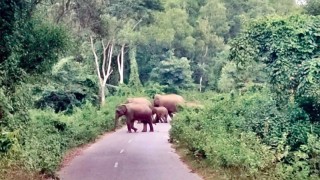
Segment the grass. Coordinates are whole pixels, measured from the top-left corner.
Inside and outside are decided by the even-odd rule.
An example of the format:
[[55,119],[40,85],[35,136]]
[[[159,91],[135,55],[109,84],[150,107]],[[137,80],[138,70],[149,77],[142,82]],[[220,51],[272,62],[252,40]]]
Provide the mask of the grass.
[[4,166],[6,165],[0,167],[2,169],[0,175],[0,179],[3,180],[44,180],[48,178],[47,176],[37,173],[29,171],[24,168],[24,165],[12,164]]
[[176,149],[176,153],[180,156],[181,160],[191,169],[192,169],[192,172],[195,172],[205,180],[223,180],[228,179],[222,177],[217,170],[214,170],[206,164],[206,162],[200,159],[195,157],[194,155],[190,154],[190,151],[185,147],[184,146],[177,143],[173,143],[173,148]]

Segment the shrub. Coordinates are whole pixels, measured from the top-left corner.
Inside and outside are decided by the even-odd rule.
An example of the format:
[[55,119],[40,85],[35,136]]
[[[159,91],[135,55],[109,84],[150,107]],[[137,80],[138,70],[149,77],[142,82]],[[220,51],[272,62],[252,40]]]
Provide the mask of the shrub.
[[[17,136],[7,136],[7,134],[0,135],[0,150],[7,152],[12,152],[13,149],[16,149],[13,156],[10,156],[12,163],[24,164],[20,167],[33,171],[49,174],[54,174],[66,150],[71,148],[88,142],[95,139],[96,137],[104,132],[111,130],[114,126],[114,113],[115,107],[124,99],[120,97],[108,97],[106,100],[107,104],[99,109],[90,103],[83,104],[83,107],[76,107],[73,113],[68,115],[60,113],[56,113],[52,110],[48,109],[43,110],[35,109],[29,111],[30,119],[22,130],[16,132]],[[10,123],[12,123],[16,117],[15,115],[10,119]],[[0,159],[0,167],[4,160]],[[17,146],[20,148],[15,148]]]
[[[270,92],[263,87],[261,90],[256,89],[247,91],[240,95],[236,93],[225,94],[203,93],[205,94],[195,93],[187,95],[187,99],[196,99],[197,96],[204,96],[198,100],[207,108],[200,110],[196,110],[191,108],[185,107],[179,112],[172,123],[172,127],[170,131],[170,137],[184,146],[197,158],[204,159],[211,168],[220,168],[230,178],[242,179],[264,177],[268,178],[281,179],[296,177],[305,177],[318,176],[318,166],[309,161],[310,157],[318,158],[317,153],[312,153],[309,151],[301,150],[313,140],[307,134],[318,134],[320,126],[310,123],[308,114],[296,104],[291,104],[285,109],[279,109],[276,102],[272,97]],[[291,171],[294,175],[289,176]],[[275,170],[278,168],[282,170]]]
[[47,92],[43,94],[43,95],[39,100],[35,102],[35,107],[40,109],[51,108],[57,113],[62,111],[66,111],[67,110],[72,111],[73,107],[79,106],[81,105],[81,101],[85,98],[86,95],[81,93],[82,92],[62,92],[56,91],[58,92],[50,91],[52,92]]

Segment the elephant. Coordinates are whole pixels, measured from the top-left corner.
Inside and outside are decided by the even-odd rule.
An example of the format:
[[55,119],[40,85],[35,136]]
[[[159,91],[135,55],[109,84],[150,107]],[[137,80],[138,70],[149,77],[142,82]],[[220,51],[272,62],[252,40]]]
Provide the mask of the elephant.
[[151,109],[153,106],[152,104],[147,98],[143,97],[137,97],[133,98],[127,98],[127,99],[125,103],[132,103],[145,104],[149,106]]
[[159,120],[161,123],[163,118],[164,122],[164,123],[168,123],[167,119],[168,115],[168,111],[165,107],[161,106],[162,107],[154,107],[152,110],[152,114],[156,114],[156,120],[155,118],[154,123],[159,123]]
[[146,132],[147,130],[147,124],[149,124],[150,128],[150,132],[152,132],[154,131],[152,123],[152,110],[148,105],[142,104],[133,103],[129,103],[125,104],[122,104],[118,106],[117,106],[115,114],[115,122],[114,131],[115,131],[117,126],[118,120],[121,116],[126,116],[126,122],[129,134],[130,133],[132,128],[136,133],[137,129],[137,128],[134,127],[134,121],[137,120],[141,120],[141,121],[143,124],[143,128],[142,132]]
[[179,104],[183,104],[185,101],[183,97],[179,95],[174,94],[170,94],[164,95],[157,94],[154,96],[154,100],[153,103],[154,107],[158,107],[162,106],[166,108],[168,111],[168,113],[172,119],[173,116],[173,113],[177,112],[177,105]]
[[[125,103],[125,104],[129,103],[144,104],[148,105],[152,110],[153,106],[151,102],[145,97],[135,97],[133,98],[127,98],[127,99]],[[139,119],[138,122],[139,123],[141,123]]]

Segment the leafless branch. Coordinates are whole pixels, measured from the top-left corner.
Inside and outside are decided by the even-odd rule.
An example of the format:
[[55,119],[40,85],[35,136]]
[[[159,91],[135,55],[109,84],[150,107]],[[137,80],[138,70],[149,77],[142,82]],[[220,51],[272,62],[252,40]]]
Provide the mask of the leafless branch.
[[95,61],[96,69],[98,76],[100,85],[102,85],[102,79],[101,81],[99,66],[98,57],[96,53],[96,51],[94,47],[93,37],[91,36],[90,35],[91,45],[92,51],[94,55]]
[[120,87],[109,84],[107,84],[105,85],[111,87],[115,88],[119,88]]
[[119,74],[121,72],[120,61],[120,54],[121,56],[120,52],[117,56],[117,61]]

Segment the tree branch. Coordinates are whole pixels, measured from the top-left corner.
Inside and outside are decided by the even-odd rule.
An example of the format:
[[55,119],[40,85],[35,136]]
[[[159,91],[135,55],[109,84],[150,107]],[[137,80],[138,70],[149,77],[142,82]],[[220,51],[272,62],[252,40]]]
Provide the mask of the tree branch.
[[120,57],[121,53],[120,52],[117,56],[117,61],[119,74],[121,72],[120,61]]
[[132,30],[134,30],[138,24],[142,22],[142,18],[133,26]]
[[107,56],[106,52],[108,48],[108,46],[106,47],[103,41],[104,40],[101,41],[103,48],[103,61],[101,70],[102,70],[103,75],[103,79],[105,79],[106,75],[105,66],[107,57],[106,59],[106,55]]
[[111,87],[115,88],[119,88],[120,87],[109,84],[107,84],[105,85]]
[[113,52],[113,48],[114,46],[112,42],[111,43],[108,54],[109,56],[108,67],[103,67],[103,68],[106,72],[107,73],[104,78],[103,84],[105,84],[107,80],[113,71],[111,68],[112,56]]
[[91,44],[92,51],[94,55],[96,68],[96,71],[98,75],[100,85],[102,85],[102,79],[101,81],[99,66],[98,57],[96,53],[96,51],[94,47],[94,44],[92,36],[90,36]]
[[111,74],[110,70],[111,72],[111,65],[113,50],[113,48],[114,46],[112,42],[110,49],[109,61],[108,64],[107,75],[110,75]]

